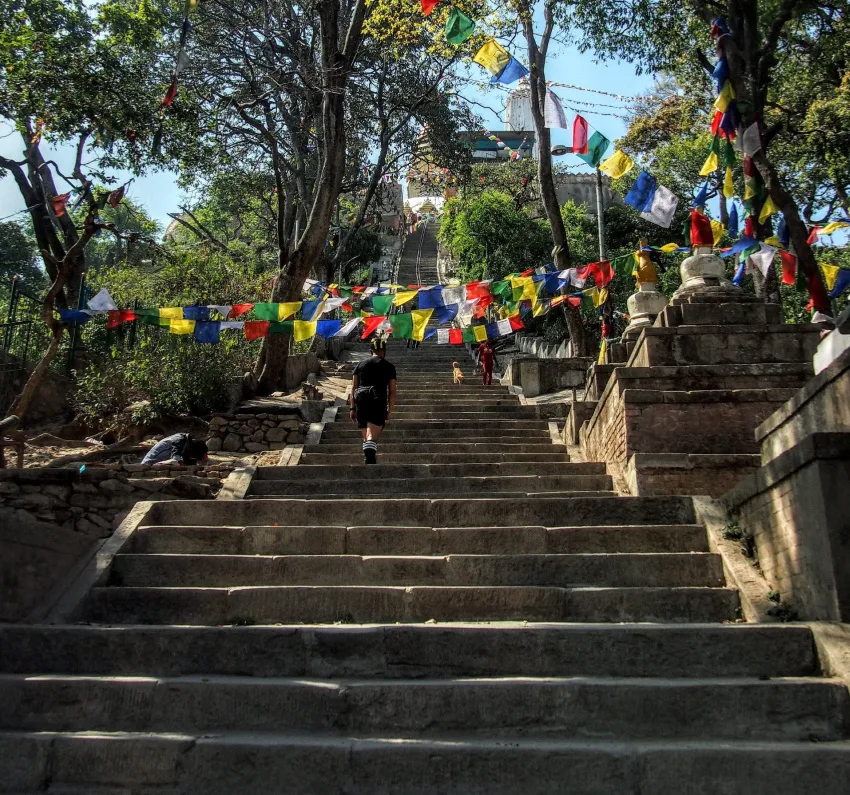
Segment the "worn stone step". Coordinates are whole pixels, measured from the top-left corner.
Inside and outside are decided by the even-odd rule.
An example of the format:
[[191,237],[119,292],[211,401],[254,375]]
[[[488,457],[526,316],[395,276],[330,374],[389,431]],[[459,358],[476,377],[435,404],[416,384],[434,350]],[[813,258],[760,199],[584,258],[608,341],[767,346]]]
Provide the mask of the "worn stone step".
[[[550,431],[545,424],[538,428],[523,430],[502,429],[494,428],[472,429],[429,427],[425,428],[396,427],[391,421],[380,437],[385,442],[415,440],[437,440],[441,439],[456,440],[495,439],[505,438],[538,441],[542,439],[551,442]],[[361,438],[361,430],[351,423],[341,427],[326,425],[321,438],[329,440],[338,439]]]
[[293,677],[301,676],[395,678],[504,676],[721,677],[790,677],[819,675],[812,634],[805,625],[723,624],[572,624],[496,623],[491,624],[334,626],[202,627],[172,626],[0,625],[0,673],[36,673],[175,676],[193,674]]
[[469,476],[474,477],[499,477],[534,474],[566,477],[581,476],[602,476],[606,474],[606,465],[594,462],[552,462],[531,466],[527,463],[505,462],[490,463],[430,464],[376,465],[367,470],[361,465],[301,465],[293,467],[262,466],[255,469],[254,482],[283,480],[291,482],[306,480],[322,479],[327,482],[375,478],[376,474],[382,478],[390,477],[416,479]]
[[97,623],[146,624],[197,624],[212,625],[246,622],[261,624],[303,622],[308,623],[368,623],[442,621],[493,621],[500,620],[619,622],[631,621],[706,622],[735,620],[740,605],[735,589],[688,587],[677,588],[653,587],[620,588],[594,587],[565,588],[534,586],[476,586],[281,586],[249,587],[197,588],[96,587],[89,594],[85,618]]
[[[392,439],[378,439],[379,461],[383,452],[407,453],[409,462],[417,462],[420,453],[470,453],[485,452],[500,453],[503,460],[513,460],[513,451],[530,453],[537,452],[553,452],[566,453],[566,447],[562,444],[526,439],[522,436],[515,437],[502,437],[491,442],[467,442],[462,440],[439,442],[412,439],[396,441]],[[358,439],[354,438],[346,443],[338,442],[334,440],[322,441],[316,445],[305,445],[304,453],[318,452],[335,453],[358,452]]]
[[846,737],[845,712],[850,705],[847,688],[840,679],[786,678],[761,681],[754,679],[675,679],[520,677],[421,680],[225,677],[221,676],[147,677],[56,675],[27,676],[0,674],[0,730],[174,732],[215,731],[285,731],[411,733],[426,737],[445,732],[487,732],[495,736],[558,736],[566,738],[761,740],[835,741]]
[[539,419],[539,411],[537,406],[518,406],[511,409],[506,408],[485,406],[478,409],[466,406],[461,411],[440,408],[439,402],[435,402],[434,408],[417,408],[394,410],[392,415],[394,419],[408,419],[412,420],[449,418],[461,420],[476,420],[485,421],[489,419]]
[[[528,431],[548,430],[548,420],[542,419],[456,419],[450,416],[444,419],[434,418],[415,420],[394,418],[386,427],[386,433],[404,430],[466,430],[470,431],[489,430],[503,432],[512,432],[511,435],[522,434]],[[342,415],[338,413],[336,422],[325,424],[325,429],[332,432],[343,431],[358,433],[359,429],[350,420],[347,412]]]
[[138,528],[128,541],[123,551],[136,554],[153,553],[247,555],[379,555],[394,554],[417,555],[450,554],[526,554],[690,552],[707,552],[708,546],[705,529],[699,525],[637,525],[618,527],[526,527],[482,528],[374,527],[172,527],[146,526]]
[[612,492],[613,486],[611,477],[607,475],[573,476],[528,475],[524,476],[485,476],[481,477],[456,475],[452,477],[434,477],[418,479],[387,477],[329,482],[321,477],[312,481],[262,480],[252,481],[248,496],[301,496],[358,495],[375,494],[379,496],[396,496],[400,494],[433,495],[471,494],[487,496],[510,492],[528,494],[538,492]]
[[694,522],[694,510],[691,498],[674,496],[654,497],[581,497],[569,498],[537,496],[523,499],[469,498],[328,500],[280,499],[259,499],[248,501],[228,501],[225,508],[220,501],[162,501],[153,503],[147,520],[150,524],[212,526],[220,523],[224,509],[229,525],[248,526],[283,524],[290,526],[325,526],[498,527],[533,525],[560,527],[567,518],[573,526],[609,526],[649,524],[690,524]]
[[123,587],[220,587],[313,585],[492,586],[524,586],[673,587],[719,587],[725,584],[721,558],[714,553],[604,554],[511,554],[406,556],[393,553],[381,556],[323,555],[122,554],[115,556],[108,584]]
[[463,793],[467,795],[555,795],[622,795],[626,793],[686,793],[692,795],[745,792],[749,795],[798,795],[812,791],[824,795],[846,795],[850,769],[850,742],[810,743],[759,740],[743,741],[674,740],[613,741],[602,739],[506,738],[450,733],[429,738],[307,733],[132,733],[10,732],[0,734],[0,772],[8,791],[18,793],[61,789],[70,795],[96,793],[95,785],[108,784],[110,793],[144,790],[192,795],[232,795],[237,792],[280,792],[284,781],[287,795],[346,792],[355,795]]
[[[559,451],[538,453],[516,452],[511,451],[509,456],[488,448],[491,452],[457,452],[417,453],[415,459],[418,464],[499,464],[508,459],[510,463],[551,463],[555,464],[569,461],[568,454]],[[300,457],[299,464],[314,465],[329,465],[334,466],[349,465],[362,460],[361,451],[355,447],[346,446],[346,451],[337,453],[325,453],[323,444],[313,448],[318,452],[305,451]],[[410,454],[389,452],[385,450],[380,453],[378,466],[399,464],[404,465],[412,463]]]

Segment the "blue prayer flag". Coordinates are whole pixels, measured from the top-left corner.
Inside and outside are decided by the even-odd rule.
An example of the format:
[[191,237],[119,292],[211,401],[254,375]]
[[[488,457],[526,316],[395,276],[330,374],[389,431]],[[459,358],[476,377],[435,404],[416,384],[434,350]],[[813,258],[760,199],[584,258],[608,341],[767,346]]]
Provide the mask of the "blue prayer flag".
[[418,294],[418,309],[435,309],[444,306],[442,291],[442,286],[436,286],[426,289],[420,290]]
[[737,205],[732,203],[731,210],[730,208],[727,229],[727,231],[731,239],[737,238],[739,234],[739,223]]
[[788,229],[784,216],[780,215],[777,227],[777,237],[782,245],[787,248],[790,242],[790,232]]
[[827,294],[831,298],[839,298],[845,290],[850,286],[850,269],[841,268],[838,273],[832,290]]
[[431,322],[436,325],[443,325],[452,321],[456,317],[458,310],[458,304],[453,304],[446,306],[436,307],[431,317]]
[[89,312],[82,310],[76,310],[60,309],[60,318],[64,323],[83,324],[89,321],[92,316]]
[[217,321],[213,322],[199,321],[195,323],[194,334],[195,341],[199,343],[208,343],[215,344],[219,342],[221,323]]
[[726,258],[745,251],[751,248],[759,248],[759,241],[749,237],[745,236],[734,243],[732,247],[720,254],[721,257]]
[[509,84],[514,82],[529,74],[528,70],[511,55],[510,60],[499,74],[490,78],[490,83],[500,83]]
[[705,207],[707,202],[707,196],[709,188],[709,184],[707,180],[701,187],[693,202],[692,206],[695,210],[698,207]]
[[189,307],[183,307],[183,317],[185,320],[204,321],[208,321],[210,316],[210,309],[206,306],[191,306]]
[[317,322],[316,331],[316,335],[321,337],[328,338],[333,337],[341,328],[343,322],[339,319],[329,319],[327,320],[321,320]]
[[485,329],[486,333],[488,339],[497,339],[500,335],[497,321],[485,325]]
[[657,185],[657,180],[651,175],[645,171],[641,172],[634,184],[623,200],[636,209],[641,212],[649,211],[652,205]]
[[302,320],[307,321],[312,321],[316,312],[317,312],[319,305],[323,302],[316,300],[302,301],[301,314],[302,312]]

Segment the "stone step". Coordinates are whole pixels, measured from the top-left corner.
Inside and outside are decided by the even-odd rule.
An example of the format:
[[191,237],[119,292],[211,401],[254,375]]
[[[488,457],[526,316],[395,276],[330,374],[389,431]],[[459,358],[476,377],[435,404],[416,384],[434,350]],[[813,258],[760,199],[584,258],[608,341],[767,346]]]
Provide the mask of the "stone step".
[[654,497],[577,497],[571,498],[537,496],[522,499],[470,498],[327,500],[319,499],[309,500],[289,498],[226,502],[182,500],[154,502],[147,521],[152,525],[217,526],[225,515],[229,526],[271,526],[276,523],[288,526],[311,526],[512,527],[532,524],[553,527],[561,526],[566,518],[574,526],[600,526],[686,524],[695,523],[691,498],[674,496]]
[[[444,396],[438,399],[439,405],[454,408],[462,408],[466,406],[475,409],[487,406],[510,407],[521,405],[517,396],[511,396],[500,398],[477,397],[471,398],[460,396]],[[424,397],[413,394],[405,395],[400,393],[395,405],[396,409],[409,407],[430,406],[434,404],[435,400],[433,396]]]
[[756,740],[726,741],[660,740],[620,741],[512,736],[507,738],[453,733],[426,738],[311,733],[102,733],[0,733],[0,770],[9,792],[50,791],[70,795],[145,791],[186,795],[232,795],[237,792],[278,793],[284,781],[287,795],[345,792],[354,795],[463,793],[467,795],[549,795],[568,792],[572,795],[622,795],[626,793],[684,793],[702,795],[745,792],[749,795],[796,795],[812,791],[824,795],[845,795],[850,771],[850,742],[810,743]]
[[[491,452],[416,453],[415,460],[417,464],[480,464],[484,463],[499,464],[505,461],[506,456],[499,452],[492,452],[492,448],[488,448]],[[352,447],[346,446],[346,452],[334,453],[325,453],[324,445],[313,448],[321,452],[303,452],[298,465],[345,465],[362,461],[361,451],[356,446]],[[515,453],[511,451],[509,458],[511,463],[561,463],[569,460],[566,452],[524,453]],[[381,450],[378,466],[399,464],[404,465],[412,463],[410,454],[388,452]]]
[[108,584],[128,588],[187,588],[258,586],[446,586],[552,587],[585,586],[627,588],[658,587],[719,587],[725,584],[721,558],[713,553],[580,554],[462,555],[404,556],[393,550],[388,555],[363,557],[358,555],[313,555],[119,554],[114,559]]
[[390,477],[414,479],[453,477],[500,477],[522,475],[544,475],[565,477],[606,475],[606,466],[601,463],[552,462],[531,466],[527,463],[504,463],[454,464],[407,464],[387,466],[379,464],[367,470],[361,465],[302,465],[291,467],[263,466],[256,469],[253,482],[283,480],[293,483],[298,481],[320,479],[328,482]]
[[520,620],[535,621],[634,622],[718,622],[735,620],[740,606],[735,589],[702,587],[586,587],[568,588],[533,586],[275,586],[245,587],[224,588],[96,587],[89,594],[85,618],[95,623],[120,624],[185,624],[218,625],[232,623],[274,624],[279,623],[418,623],[430,620],[452,622]]
[[322,478],[311,481],[298,481],[276,480],[252,481],[248,494],[253,497],[260,496],[302,496],[306,498],[317,496],[342,495],[362,496],[370,493],[389,497],[400,494],[424,494],[433,495],[474,494],[478,496],[489,496],[510,492],[528,493],[545,492],[578,492],[582,491],[611,492],[614,486],[609,475],[568,476],[531,475],[498,477],[494,476],[470,476],[434,477],[419,479],[397,478],[387,474],[380,477],[365,478],[330,482]]
[[183,527],[141,526],[130,538],[124,552],[140,554],[307,555],[375,555],[492,554],[649,553],[708,552],[706,531],[701,525],[633,525],[617,527],[507,527],[503,528],[353,527],[253,527]]
[[70,675],[5,675],[0,675],[0,730],[134,732],[291,731],[414,734],[423,738],[449,732],[471,732],[506,737],[513,735],[573,738],[758,740],[835,741],[847,737],[843,712],[850,706],[847,688],[840,679],[785,678],[762,681],[755,679],[677,679],[521,677],[405,680],[380,679],[260,678],[243,676],[109,677]]
[[[467,430],[475,432],[486,430],[509,432],[514,435],[532,431],[549,430],[549,421],[545,419],[476,419],[458,419],[450,415],[443,419],[434,418],[415,420],[393,418],[386,428],[387,433],[402,430]],[[359,431],[349,417],[343,406],[341,411],[337,413],[336,421],[325,425],[325,429],[331,431],[351,431],[358,433]]]
[[[385,439],[381,438],[378,442],[379,458],[385,452],[393,452],[407,454],[411,463],[417,463],[419,454],[448,452],[463,453],[492,452],[501,454],[504,460],[514,460],[513,451],[530,453],[539,452],[551,452],[566,453],[566,447],[562,444],[555,444],[547,441],[529,440],[522,436],[515,437],[499,437],[490,442],[473,442],[461,440],[441,442],[412,439],[396,441],[391,438]],[[359,439],[355,437],[347,442],[330,440],[326,441],[322,440],[318,445],[304,445],[304,453],[318,452],[333,453],[359,452]]]
[[518,406],[512,409],[497,407],[483,406],[479,408],[465,407],[463,411],[455,411],[450,408],[444,410],[439,407],[439,401],[431,408],[424,408],[398,409],[394,411],[392,417],[399,420],[404,419],[416,420],[427,419],[449,419],[485,421],[489,419],[539,419],[538,406]]
[[[537,442],[544,440],[551,444],[551,436],[547,424],[531,429],[506,429],[492,428],[472,429],[429,427],[430,428],[400,427],[391,422],[381,434],[381,441],[385,444],[391,442],[424,440],[422,441],[461,440],[465,443],[473,442],[477,439],[526,439]],[[344,425],[338,424],[326,425],[322,435],[323,441],[339,440],[347,442],[351,439],[361,439],[361,430],[352,423]]]
[[351,676],[398,679],[497,676],[589,676],[678,678],[705,677],[784,677],[817,676],[819,671],[812,634],[807,626],[783,624],[554,624],[498,623],[484,625],[288,626],[155,627],[139,626],[107,627],[84,625],[0,625],[0,673],[168,676],[195,674],[271,677],[321,676],[331,678]]

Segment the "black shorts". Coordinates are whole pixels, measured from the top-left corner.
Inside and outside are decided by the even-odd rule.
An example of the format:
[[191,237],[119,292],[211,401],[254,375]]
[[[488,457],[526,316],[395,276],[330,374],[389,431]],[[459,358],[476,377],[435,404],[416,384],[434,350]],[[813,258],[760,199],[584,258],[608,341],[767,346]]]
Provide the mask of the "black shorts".
[[359,429],[365,429],[368,424],[382,427],[386,424],[387,407],[378,401],[372,400],[364,400],[356,403],[355,408],[355,415]]

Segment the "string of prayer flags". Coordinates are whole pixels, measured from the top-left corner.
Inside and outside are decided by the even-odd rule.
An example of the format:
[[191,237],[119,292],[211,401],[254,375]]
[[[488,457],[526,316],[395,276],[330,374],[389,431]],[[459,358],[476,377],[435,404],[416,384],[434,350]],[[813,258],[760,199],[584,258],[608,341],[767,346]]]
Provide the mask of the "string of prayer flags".
[[586,153],[578,153],[578,157],[585,162],[594,167],[599,167],[606,152],[610,145],[610,140],[598,131],[594,131],[588,140]]
[[678,197],[665,187],[659,185],[653,194],[651,202],[648,208],[641,212],[641,217],[648,221],[665,228],[669,228],[672,223],[679,201]]
[[797,264],[797,257],[791,253],[786,251],[780,251],[782,267],[782,284],[794,286],[796,280]]
[[456,8],[452,7],[450,11],[446,24],[445,33],[447,41],[455,45],[459,45],[465,42],[473,33],[476,27],[475,23],[469,18]]
[[833,286],[828,295],[831,298],[839,298],[850,286],[850,269],[840,268],[837,275]]
[[599,165],[599,170],[606,174],[613,179],[617,179],[623,176],[631,170],[635,164],[633,160],[625,153],[617,149],[613,154]]
[[713,234],[709,219],[702,213],[698,210],[691,209],[691,243],[692,247],[702,246],[713,247]]
[[545,126],[548,128],[560,128],[567,129],[567,123],[565,111],[558,96],[551,91],[547,89],[544,107],[544,112]]
[[651,207],[657,185],[656,179],[646,171],[641,171],[636,181],[624,198],[624,202],[641,212],[648,211]]
[[576,115],[573,124],[573,133],[572,150],[574,154],[588,155],[589,131],[588,122],[580,115]]

